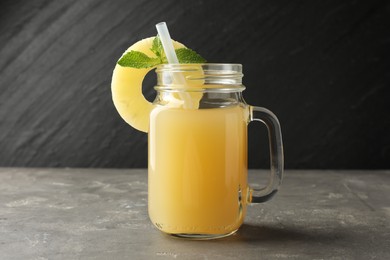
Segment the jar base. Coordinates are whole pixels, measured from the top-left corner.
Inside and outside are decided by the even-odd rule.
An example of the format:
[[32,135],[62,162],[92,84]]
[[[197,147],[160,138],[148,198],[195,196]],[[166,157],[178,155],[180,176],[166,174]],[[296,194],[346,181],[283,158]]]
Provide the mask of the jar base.
[[228,233],[222,234],[201,234],[183,233],[169,233],[168,235],[178,238],[193,240],[210,240],[223,238],[232,235],[237,232],[238,229]]

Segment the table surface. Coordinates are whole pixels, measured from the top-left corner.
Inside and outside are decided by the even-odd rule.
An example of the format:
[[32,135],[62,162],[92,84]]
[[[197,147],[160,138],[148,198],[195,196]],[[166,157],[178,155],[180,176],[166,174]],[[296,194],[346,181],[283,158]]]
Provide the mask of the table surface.
[[[81,169],[46,169],[0,168],[0,259],[265,259],[390,259],[390,171],[286,170],[282,187],[278,194],[269,202],[249,206],[245,223],[235,235],[223,239],[208,241],[193,241],[171,237],[163,234],[155,228],[149,220],[147,210],[147,170]],[[261,170],[253,170],[249,172],[250,180],[261,175],[265,177],[268,172]]]

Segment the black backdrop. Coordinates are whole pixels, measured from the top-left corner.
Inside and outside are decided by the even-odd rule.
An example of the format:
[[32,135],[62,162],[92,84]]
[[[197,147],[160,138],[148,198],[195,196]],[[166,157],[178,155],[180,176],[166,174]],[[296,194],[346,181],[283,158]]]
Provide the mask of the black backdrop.
[[[390,92],[389,87],[390,1],[210,1],[204,0],[182,1],[121,0],[115,1],[93,0],[73,1],[19,0],[3,1],[0,6],[0,166],[71,167],[147,167],[147,136],[125,124],[119,117],[112,104],[110,93],[111,74],[116,61],[127,47],[136,41],[156,34],[155,23],[166,21],[174,38],[200,53],[209,61],[242,63],[244,67],[244,84],[248,87],[244,95],[248,103],[269,108],[279,117],[284,135],[286,168],[390,168]],[[253,168],[268,168],[266,129],[259,124],[250,127],[249,166]],[[144,83],[145,94],[149,100],[154,99],[153,76]]]

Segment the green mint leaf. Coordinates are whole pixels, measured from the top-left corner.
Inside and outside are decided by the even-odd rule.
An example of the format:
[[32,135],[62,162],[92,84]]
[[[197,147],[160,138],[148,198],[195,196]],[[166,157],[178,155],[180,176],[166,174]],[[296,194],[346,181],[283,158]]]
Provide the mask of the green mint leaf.
[[152,46],[152,48],[150,49],[157,57],[162,58],[162,56],[166,56],[162,54],[165,52],[163,51],[163,47],[160,39],[158,35],[153,39]]
[[161,60],[158,58],[154,58],[150,57],[143,53],[138,51],[130,51],[123,55],[117,63],[121,66],[125,67],[140,68],[150,68],[157,65],[161,63]]
[[[168,63],[161,41],[158,35],[153,39],[152,46],[150,49],[157,57],[149,57],[144,53],[137,51],[131,51],[124,54],[117,63],[121,66],[125,67],[140,68],[150,68],[160,64]],[[175,50],[177,56],[180,63],[204,63],[207,61],[194,51],[190,49],[186,48],[180,48]]]
[[206,61],[206,60],[194,51],[188,48],[180,48],[175,50],[177,56],[179,61],[179,63],[205,63]]

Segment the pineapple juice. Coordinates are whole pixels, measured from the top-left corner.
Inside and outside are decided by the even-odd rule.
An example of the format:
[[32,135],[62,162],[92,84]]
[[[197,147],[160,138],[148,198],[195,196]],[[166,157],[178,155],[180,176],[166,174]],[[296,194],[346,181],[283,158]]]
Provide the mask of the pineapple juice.
[[160,230],[169,233],[180,233],[217,234],[233,232],[242,224],[246,211],[247,177],[247,122],[243,107],[238,105],[233,107],[189,110],[178,108],[157,107],[150,114],[149,145],[149,171],[148,175],[149,199],[149,214],[152,221]]

